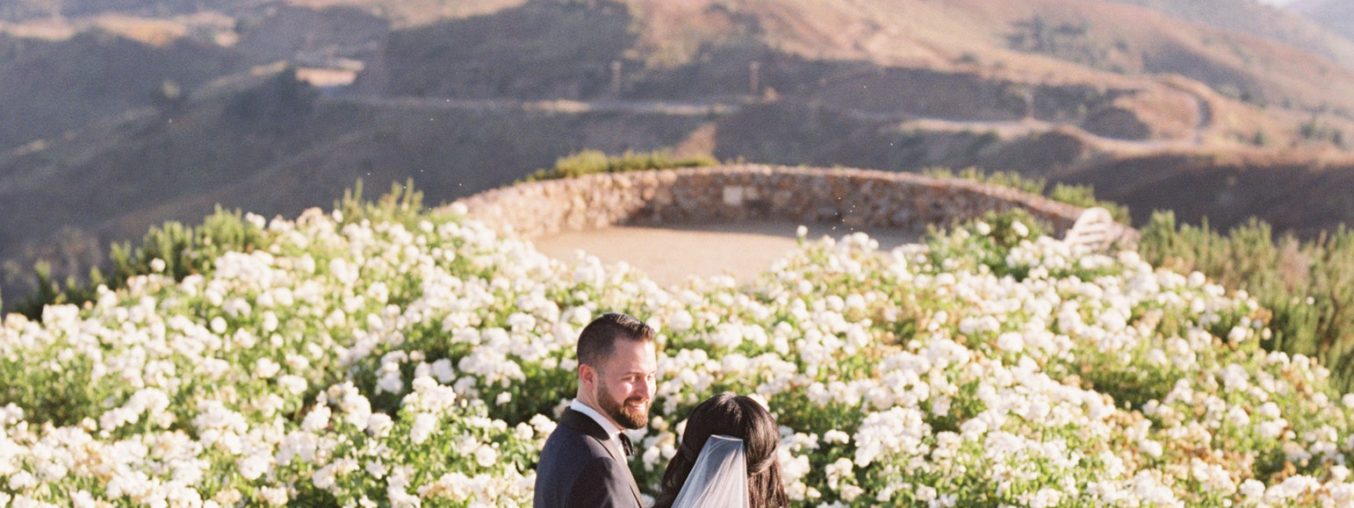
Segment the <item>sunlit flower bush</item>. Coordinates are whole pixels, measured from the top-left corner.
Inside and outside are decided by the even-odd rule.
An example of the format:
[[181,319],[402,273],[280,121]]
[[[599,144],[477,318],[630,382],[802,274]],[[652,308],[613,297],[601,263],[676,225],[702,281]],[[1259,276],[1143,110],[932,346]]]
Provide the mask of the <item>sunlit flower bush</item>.
[[11,313],[0,331],[0,506],[508,506],[530,504],[537,455],[574,388],[573,346],[580,328],[601,311],[618,310],[647,319],[661,334],[660,380],[650,427],[632,433],[641,445],[631,469],[651,496],[692,406],[720,390],[754,394],[766,403],[782,427],[781,461],[787,492],[804,506],[1350,506],[1354,501],[1346,460],[1352,450],[1350,398],[1331,390],[1326,369],[1304,357],[1265,352],[1268,313],[1245,294],[1228,294],[1199,275],[1154,270],[1132,252],[1077,257],[1020,214],[992,216],[886,253],[866,236],[807,240],[746,287],[720,276],[665,289],[623,266],[605,266],[590,256],[563,263],[538,254],[527,241],[497,235],[452,209],[369,214],[308,211],[292,221],[249,216],[253,249],[222,254],[205,270],[178,280],[162,272],[142,275],[82,306],[48,306],[39,322]]

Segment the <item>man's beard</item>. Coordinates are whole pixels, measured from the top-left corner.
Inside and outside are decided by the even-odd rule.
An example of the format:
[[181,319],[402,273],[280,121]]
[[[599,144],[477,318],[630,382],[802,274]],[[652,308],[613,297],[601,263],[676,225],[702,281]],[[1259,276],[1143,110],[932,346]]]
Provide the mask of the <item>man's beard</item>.
[[[597,398],[601,410],[611,418],[625,428],[632,429],[638,429],[647,425],[648,419],[648,402],[644,403],[641,408],[636,409],[615,399],[603,384],[599,383]],[[625,402],[635,402],[643,399],[635,397]]]

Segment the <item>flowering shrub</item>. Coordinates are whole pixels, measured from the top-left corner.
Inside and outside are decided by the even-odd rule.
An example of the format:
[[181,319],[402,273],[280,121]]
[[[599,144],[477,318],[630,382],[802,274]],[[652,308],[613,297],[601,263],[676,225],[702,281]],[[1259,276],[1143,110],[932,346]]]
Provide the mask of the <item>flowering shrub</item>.
[[1343,390],[1354,390],[1354,306],[1354,229],[1340,227],[1301,241],[1291,233],[1277,234],[1269,224],[1254,219],[1225,231],[1211,226],[1205,219],[1200,225],[1178,224],[1172,211],[1156,211],[1143,227],[1139,250],[1146,260],[1156,265],[1182,271],[1199,271],[1228,288],[1244,288],[1274,315],[1268,324],[1274,337],[1265,344],[1269,349],[1314,356],[1333,369],[1333,384]]
[[1354,504],[1354,483],[1348,483],[1353,398],[1332,391],[1326,370],[1305,357],[1263,351],[1267,313],[1245,294],[1228,295],[1201,276],[1155,270],[1131,252],[1078,257],[1016,216],[996,216],[935,235],[928,243],[882,252],[864,235],[807,240],[745,288],[722,276],[665,289],[631,270],[586,257],[567,263],[546,258],[521,239],[499,237],[454,208],[436,213],[395,207],[376,214],[307,211],[293,221],[247,216],[259,235],[250,252],[227,252],[182,281],[162,272],[130,277],[122,290],[99,290],[90,304],[47,306],[40,322],[11,313],[0,328],[0,506],[254,506],[506,506],[530,504],[537,454],[575,388],[573,350],[578,331],[596,314],[613,309],[646,318],[661,334],[660,378],[650,427],[631,433],[642,446],[631,466],[646,492],[653,494],[691,406],[720,390],[754,394],[766,402],[782,427],[781,461],[788,493],[804,506],[1325,506]]

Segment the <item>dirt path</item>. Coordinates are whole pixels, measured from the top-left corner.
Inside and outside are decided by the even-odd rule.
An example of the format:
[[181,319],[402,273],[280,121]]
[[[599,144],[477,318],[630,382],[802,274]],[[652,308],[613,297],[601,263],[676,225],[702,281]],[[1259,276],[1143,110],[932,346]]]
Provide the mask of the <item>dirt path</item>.
[[[534,239],[533,243],[543,253],[562,260],[572,260],[579,249],[593,255],[608,263],[624,261],[662,285],[674,285],[695,276],[706,277],[722,274],[731,275],[741,282],[750,281],[795,246],[797,223],[786,221],[746,221],[727,223],[677,226],[670,228],[621,226],[589,231],[563,233]],[[915,232],[895,230],[867,230],[866,233],[879,242],[882,251],[904,244],[914,242],[921,236]],[[854,232],[843,226],[809,225],[809,238],[814,239],[827,235],[838,238]]]
[[[557,100],[527,101],[512,99],[461,99],[426,97],[383,97],[359,95],[344,95],[325,98],[331,102],[369,105],[381,107],[412,109],[422,111],[455,110],[464,111],[530,111],[574,114],[596,112],[708,117],[734,114],[741,110],[742,104],[734,102],[706,101],[641,101],[611,100],[591,101]],[[1139,140],[1105,137],[1084,130],[1074,125],[1030,119],[1004,121],[990,120],[961,120],[926,117],[896,112],[877,112],[848,108],[837,110],[843,115],[867,122],[902,122],[903,126],[927,131],[948,132],[993,132],[1007,139],[1050,132],[1061,126],[1070,128],[1088,141],[1103,149],[1131,153],[1145,153],[1171,149],[1186,149],[1198,146],[1211,120],[1211,113],[1206,100],[1193,95],[1199,105],[1201,120],[1193,135],[1186,139],[1157,139]]]

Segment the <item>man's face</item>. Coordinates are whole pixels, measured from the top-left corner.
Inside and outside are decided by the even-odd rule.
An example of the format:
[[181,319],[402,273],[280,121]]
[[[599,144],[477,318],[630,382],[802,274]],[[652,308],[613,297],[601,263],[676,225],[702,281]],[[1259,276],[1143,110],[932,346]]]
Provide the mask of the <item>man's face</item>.
[[616,339],[614,353],[599,369],[595,369],[595,400],[603,413],[624,428],[637,429],[647,425],[649,409],[655,392],[656,350],[653,341],[641,341]]

